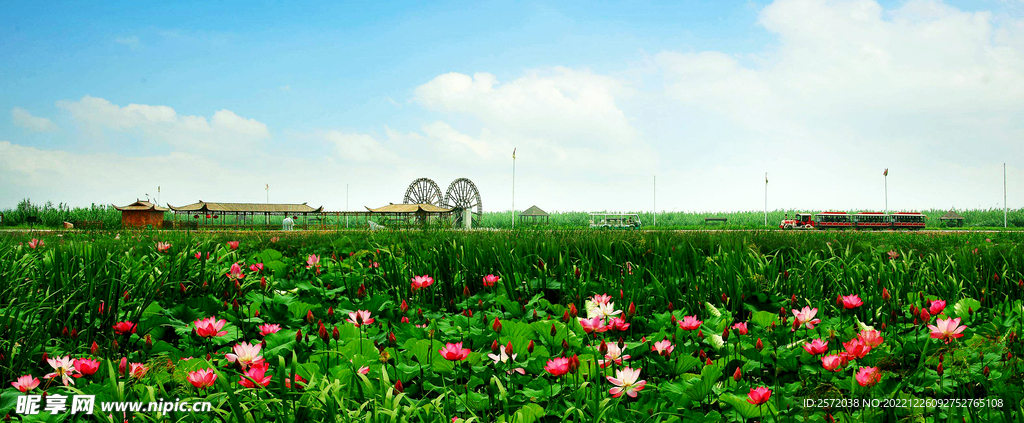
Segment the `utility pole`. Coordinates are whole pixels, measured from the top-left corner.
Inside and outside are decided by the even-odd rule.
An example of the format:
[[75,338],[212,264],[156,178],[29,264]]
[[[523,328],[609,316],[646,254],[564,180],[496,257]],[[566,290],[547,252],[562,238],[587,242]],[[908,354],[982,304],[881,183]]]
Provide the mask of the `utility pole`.
[[657,214],[656,203],[656,174],[653,179],[654,179],[653,184],[653,210],[654,214],[653,221],[653,225],[651,226],[656,226],[656,218]]
[[764,206],[764,226],[768,226],[767,219],[767,191],[768,183],[767,172],[765,172],[765,185]]
[[1004,228],[1008,227],[1007,226],[1007,206],[1006,185],[1006,164],[1004,161]]
[[887,167],[883,173],[884,179],[884,185],[885,205],[885,214],[888,214],[887,192],[887,178],[888,170]]

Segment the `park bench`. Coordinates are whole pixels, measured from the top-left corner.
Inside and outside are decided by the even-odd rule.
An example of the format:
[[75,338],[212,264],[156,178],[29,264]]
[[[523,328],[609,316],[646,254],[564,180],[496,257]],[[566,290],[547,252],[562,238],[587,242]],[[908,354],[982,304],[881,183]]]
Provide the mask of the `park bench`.
[[711,218],[706,218],[704,219],[705,225],[709,222],[720,222],[724,223],[727,222],[727,218],[724,218],[715,217]]

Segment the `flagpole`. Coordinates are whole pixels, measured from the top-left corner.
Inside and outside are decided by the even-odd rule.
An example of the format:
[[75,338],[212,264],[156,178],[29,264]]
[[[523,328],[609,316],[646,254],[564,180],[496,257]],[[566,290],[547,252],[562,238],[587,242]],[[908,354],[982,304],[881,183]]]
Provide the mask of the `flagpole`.
[[656,218],[657,214],[656,205],[656,175],[654,175],[653,180],[653,211],[654,213],[653,222],[652,226],[656,226]]
[[514,229],[515,223],[515,216],[514,199],[515,177],[515,153],[516,149],[514,147],[513,156],[512,154],[513,159],[512,178],[512,208],[511,212],[512,222],[512,229]]
[[768,227],[767,218],[767,187],[768,185],[767,172],[765,172],[765,191],[764,212],[764,225]]
[[1006,185],[1006,164],[1004,161],[1004,228],[1008,227],[1007,226],[1007,206]]
[[888,214],[887,192],[887,191],[887,168],[884,174],[884,183],[885,203],[885,214]]

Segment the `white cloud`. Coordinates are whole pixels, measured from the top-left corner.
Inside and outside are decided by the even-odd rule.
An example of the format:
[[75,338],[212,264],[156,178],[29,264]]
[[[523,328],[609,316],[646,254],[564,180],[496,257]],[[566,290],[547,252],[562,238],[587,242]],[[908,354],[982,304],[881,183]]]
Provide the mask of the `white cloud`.
[[34,116],[26,110],[20,107],[15,107],[11,110],[12,120],[15,125],[34,132],[48,132],[56,130],[57,126],[48,118]]
[[382,165],[389,165],[396,161],[397,156],[386,148],[371,135],[354,133],[346,133],[334,130],[326,132],[322,137],[331,143],[336,154],[343,160],[357,162],[372,162]]
[[167,144],[180,151],[226,152],[257,148],[262,141],[271,138],[267,125],[254,119],[243,118],[228,109],[216,111],[209,119],[202,116],[180,115],[171,107],[159,105],[130,104],[122,107],[102,98],[85,96],[79,101],[60,100],[56,103],[57,107],[70,113],[71,117],[93,135],[99,137],[109,131],[135,135],[148,142]]
[[137,49],[140,45],[140,41],[138,37],[134,35],[124,37],[119,37],[115,38],[114,42],[118,44],[125,45],[133,49]]
[[291,90],[290,84],[288,84],[278,87],[279,90],[285,92],[290,92]]

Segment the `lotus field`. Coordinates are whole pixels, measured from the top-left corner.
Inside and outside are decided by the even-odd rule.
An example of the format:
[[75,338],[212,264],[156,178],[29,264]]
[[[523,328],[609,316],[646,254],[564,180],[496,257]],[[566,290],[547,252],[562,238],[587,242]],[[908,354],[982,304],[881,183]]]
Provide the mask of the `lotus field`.
[[[386,233],[275,234],[271,233],[191,234],[167,232],[0,235],[0,414],[6,421],[201,422],[747,422],[1024,421],[1024,350],[1019,336],[1024,328],[1024,236],[1013,233],[974,234],[578,232],[453,232],[405,231]],[[101,409],[98,403],[115,401],[211,403],[208,411],[127,412]],[[86,413],[46,408],[59,396],[94,395],[97,405]],[[18,403],[32,394],[43,398],[37,413],[18,413]]]

